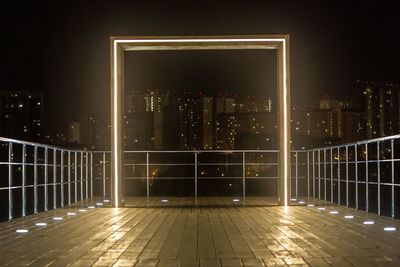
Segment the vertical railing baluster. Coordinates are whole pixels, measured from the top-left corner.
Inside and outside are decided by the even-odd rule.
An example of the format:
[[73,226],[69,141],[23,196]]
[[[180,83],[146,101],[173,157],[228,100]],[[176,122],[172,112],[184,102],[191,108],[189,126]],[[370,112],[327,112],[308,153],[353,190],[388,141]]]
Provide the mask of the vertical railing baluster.
[[77,156],[78,154],[76,150],[74,153],[74,185],[75,193],[74,191],[75,202],[73,203],[77,203],[77,187],[78,189],[77,184],[77,170],[78,172],[77,163]]
[[370,211],[369,210],[369,192],[368,194],[369,186],[368,167],[368,143],[366,143],[365,146],[365,170],[366,172],[365,177],[366,175],[365,183],[365,187],[366,195],[365,193],[366,203],[366,212]]
[[340,147],[338,147],[337,150],[337,154],[338,158],[337,163],[337,176],[338,180],[337,178],[338,188],[338,205],[341,205],[341,174],[340,176],[341,171],[340,164],[341,164],[340,157]]
[[148,199],[149,197],[149,152],[146,152],[146,193]]
[[242,191],[243,199],[245,199],[246,195],[246,163],[245,152],[242,152]]
[[194,183],[195,189],[194,187],[195,194],[196,199],[198,195],[198,166],[197,160],[198,162],[197,156],[197,152],[194,152]]
[[60,158],[60,182],[61,186],[60,191],[61,189],[60,201],[61,207],[64,207],[64,152],[66,151],[62,150],[59,152],[61,153]]
[[330,200],[332,204],[334,202],[333,195],[333,167],[333,148],[330,148],[330,154],[331,158],[330,156],[331,171],[330,180],[331,178],[330,183],[330,192],[331,190],[330,196]]
[[106,196],[106,156],[104,151],[103,154],[103,159],[102,164],[103,170],[102,175],[103,173],[103,197],[105,200]]
[[313,199],[315,199],[315,152],[313,149],[312,154],[312,169],[313,181],[312,181],[313,183],[312,188],[313,188],[312,192],[313,190]]
[[395,216],[395,198],[394,200],[395,186],[394,187],[395,182],[394,161],[395,159],[394,154],[395,156],[394,149],[394,141],[392,138],[391,143],[391,217],[394,218]]
[[57,207],[57,197],[56,193],[57,189],[57,159],[56,161],[57,150],[55,149],[53,149],[53,209],[56,209]]
[[33,182],[34,198],[34,212],[35,214],[38,213],[38,191],[37,187],[38,169],[38,165],[37,167],[38,161],[38,148],[36,145],[34,148],[34,178]]
[[321,197],[321,164],[320,151],[322,150],[318,149],[318,198],[320,201]]
[[380,180],[381,182],[380,171],[380,143],[378,140],[377,145],[377,211],[378,215],[381,215],[381,190],[380,185],[381,187]]
[[348,163],[349,159],[348,154],[348,146],[345,147],[346,151],[345,150],[346,154],[346,206],[349,207],[349,194],[348,196],[349,192],[349,173],[348,169],[349,169]]
[[296,150],[295,155],[295,198],[298,199],[298,153]]
[[48,211],[48,149],[49,148],[45,147],[45,151],[44,168],[44,193],[45,197],[44,202],[45,200],[44,207],[45,211]]
[[325,148],[324,151],[324,199],[325,203],[327,201],[326,194],[326,183],[327,179],[326,170],[326,162],[327,152]]
[[92,199],[93,197],[93,152],[91,152],[90,155],[90,182],[91,180],[90,187],[91,185],[90,190],[90,195]]
[[309,167],[310,169],[309,155],[309,151],[307,151],[307,198],[309,202],[310,194],[310,174]]
[[67,174],[68,176],[68,205],[71,205],[71,152],[72,151],[68,150],[68,170],[67,168],[68,174]]
[[22,147],[22,217],[25,217],[26,215],[26,147],[25,143]]
[[12,192],[13,182],[12,170],[13,166],[12,164],[13,158],[13,144],[11,143],[9,143],[8,156],[8,183],[9,187],[8,192],[8,199],[9,205],[8,216],[9,220],[12,220],[13,216],[13,190]]
[[358,177],[358,147],[356,143],[354,150],[355,148],[355,197],[356,209],[360,208],[359,207],[358,194],[358,184],[359,186]]
[[85,182],[86,186],[85,187],[86,199],[88,199],[88,190],[89,184],[88,181],[89,183],[88,169],[89,171],[88,166],[89,168],[88,164],[89,160],[88,162],[88,152],[85,152],[85,158],[86,156],[85,161]]
[[83,153],[81,150],[80,155],[80,199],[82,202],[83,198],[83,194],[84,196],[83,191]]

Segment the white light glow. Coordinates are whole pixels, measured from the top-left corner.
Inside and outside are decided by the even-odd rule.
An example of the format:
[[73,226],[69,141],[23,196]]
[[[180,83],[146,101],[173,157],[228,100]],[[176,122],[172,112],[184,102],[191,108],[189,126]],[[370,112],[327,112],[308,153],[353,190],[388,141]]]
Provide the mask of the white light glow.
[[73,212],[72,212],[68,212],[67,215],[69,216],[73,216],[77,214]]
[[340,212],[336,211],[331,211],[328,213],[333,214],[338,214]]
[[37,226],[47,226],[47,223],[43,222],[39,222],[39,223],[34,224]]
[[297,202],[300,204],[305,204],[305,202],[301,200],[302,201]]
[[30,231],[27,229],[18,229],[17,228],[16,233],[27,233]]
[[104,204],[100,202],[99,202],[95,204],[98,206],[102,206]]
[[[288,206],[288,157],[289,159],[288,150],[289,141],[288,138],[288,106],[287,99],[288,97],[287,92],[288,88],[287,73],[287,64],[286,60],[287,56],[286,45],[286,38],[216,38],[212,39],[203,38],[199,39],[124,39],[114,40],[113,43],[113,122],[113,154],[114,160],[113,164],[114,178],[114,206],[119,207],[119,176],[118,172],[119,166],[119,162],[118,158],[120,153],[118,145],[118,101],[119,97],[118,82],[118,44],[141,43],[146,44],[169,43],[214,43],[261,42],[282,43],[283,75],[283,91],[282,95],[283,99],[283,135],[284,141],[283,145],[284,171],[283,169],[284,189],[284,206]],[[279,48],[274,46],[272,47],[266,47],[266,49],[277,49]]]
[[114,205],[117,209],[119,205],[118,200],[118,157],[119,153],[118,140],[117,133],[118,135],[117,125],[117,121],[118,107],[117,102],[118,104],[118,93],[117,78],[118,80],[117,73],[117,47],[118,41],[114,41],[114,90],[113,94],[114,100],[114,115],[113,113],[114,119],[114,145],[113,143],[114,149],[114,200],[115,204]]
[[312,204],[308,204],[307,207],[314,207],[316,205]]
[[386,227],[385,226],[384,231],[394,231],[397,229],[394,227]]
[[325,210],[327,208],[323,207],[319,207],[318,210]]
[[373,225],[374,223],[374,221],[364,221],[363,224],[366,225]]
[[105,203],[109,203],[111,201],[107,199],[102,201]]
[[233,199],[233,202],[239,202],[241,200],[239,199]]
[[86,212],[88,210],[84,209],[80,209],[77,211],[82,212]]
[[94,206],[88,206],[89,209],[94,209],[96,207]]
[[292,198],[289,200],[293,201],[297,201],[297,199],[296,198]]
[[161,202],[166,203],[168,202],[168,199],[162,199]]
[[59,221],[64,219],[61,217],[53,217],[53,220],[56,220]]
[[343,217],[346,219],[352,219],[355,217],[352,215],[347,215]]

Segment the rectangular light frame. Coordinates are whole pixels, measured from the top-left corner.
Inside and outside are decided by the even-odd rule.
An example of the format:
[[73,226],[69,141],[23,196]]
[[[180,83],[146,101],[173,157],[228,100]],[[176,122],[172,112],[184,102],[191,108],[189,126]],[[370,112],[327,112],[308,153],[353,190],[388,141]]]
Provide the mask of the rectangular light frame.
[[111,164],[112,198],[111,202],[114,207],[123,207],[122,190],[123,164],[122,137],[122,130],[124,83],[124,51],[130,51],[180,50],[230,50],[269,49],[277,50],[277,54],[278,62],[277,66],[278,70],[279,136],[279,148],[278,171],[279,180],[278,185],[278,191],[279,205],[286,206],[290,203],[290,132],[290,66],[289,43],[289,35],[242,35],[238,36],[154,36],[148,37],[120,36],[113,36],[110,38],[111,76],[111,126],[112,130],[111,139]]

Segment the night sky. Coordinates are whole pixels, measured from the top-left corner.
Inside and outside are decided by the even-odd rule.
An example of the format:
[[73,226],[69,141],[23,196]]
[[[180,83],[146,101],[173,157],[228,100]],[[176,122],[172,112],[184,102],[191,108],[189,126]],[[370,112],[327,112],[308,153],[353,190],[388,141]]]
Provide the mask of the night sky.
[[[78,2],[68,1],[33,1],[29,4],[13,1],[2,5],[0,12],[0,22],[2,35],[0,69],[0,90],[42,90],[45,94],[45,124],[49,130],[65,127],[69,121],[78,119],[90,113],[105,117],[109,116],[109,35],[224,35],[247,34],[279,34],[286,33],[291,35],[291,54],[292,102],[299,104],[313,102],[324,93],[341,97],[345,97],[356,79],[400,83],[400,51],[398,9],[389,2],[380,1],[371,6],[364,1],[350,4],[344,1],[297,1],[209,1],[148,1],[82,1]],[[246,51],[239,52],[211,51],[207,52],[176,52],[169,54],[162,52],[135,52],[130,54],[126,63],[130,78],[126,80],[127,86],[138,89],[147,87],[184,88],[214,92],[220,90],[241,94],[249,92],[256,94],[264,88],[274,87],[273,53]]]

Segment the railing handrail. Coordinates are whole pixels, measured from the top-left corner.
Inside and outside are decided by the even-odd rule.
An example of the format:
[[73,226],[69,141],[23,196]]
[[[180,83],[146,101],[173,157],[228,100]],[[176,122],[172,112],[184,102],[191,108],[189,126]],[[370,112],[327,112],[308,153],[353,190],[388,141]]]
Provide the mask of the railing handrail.
[[40,143],[28,141],[19,140],[10,138],[0,137],[0,142],[14,143],[17,144],[31,146],[44,148],[48,148],[57,150],[61,151],[88,152],[92,152],[92,151],[85,149],[72,149],[64,148],[57,146]]

